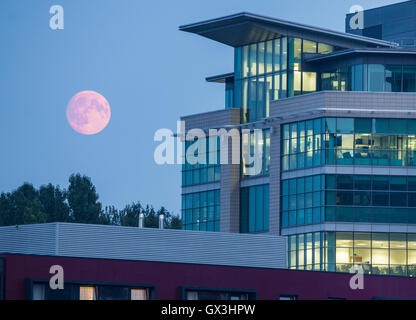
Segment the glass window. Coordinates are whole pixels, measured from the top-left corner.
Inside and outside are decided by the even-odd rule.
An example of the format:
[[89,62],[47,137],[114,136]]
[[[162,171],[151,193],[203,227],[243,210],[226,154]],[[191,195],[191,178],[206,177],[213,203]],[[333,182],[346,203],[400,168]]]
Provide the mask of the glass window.
[[373,127],[374,133],[379,134],[388,134],[389,132],[389,120],[387,119],[373,119]]
[[416,92],[416,66],[408,66],[404,65],[403,68],[403,92]]
[[[287,37],[282,37],[281,40],[281,70],[286,70],[287,68],[287,64],[288,46],[288,41]],[[282,84],[287,82],[282,80]],[[286,90],[286,87],[281,88],[285,90]],[[283,77],[283,74],[282,75]]]
[[318,46],[318,53],[321,54],[328,54],[333,52],[334,50],[333,46],[327,44],[321,43],[319,43]]
[[375,206],[389,206],[389,193],[387,192],[373,192],[372,195],[372,205]]
[[33,292],[32,299],[35,300],[45,300],[45,284],[43,283],[34,283],[33,286]]
[[389,247],[389,234],[385,233],[373,233],[372,236],[372,248],[383,248],[388,249]]
[[326,118],[325,121],[325,131],[328,133],[336,133],[336,118]]
[[353,233],[351,232],[337,232],[336,235],[336,247],[353,247]]
[[307,40],[303,40],[303,53],[316,53],[317,51],[317,43],[312,41]]
[[407,121],[403,119],[390,119],[390,133],[401,134],[406,134],[407,132]]
[[385,67],[385,91],[388,92],[401,92],[402,90],[402,66],[400,65],[389,65]]
[[257,55],[258,53],[257,59],[258,63],[257,72],[258,75],[264,74],[265,68],[265,52],[266,50],[265,46],[265,42],[261,42],[259,43],[258,44],[258,48]]
[[235,61],[234,59],[235,65],[235,78],[237,79],[241,79],[242,77],[242,47],[237,47],[239,48],[235,48]]
[[387,176],[373,176],[373,184],[372,188],[375,190],[389,190],[390,188],[390,184],[389,177]]
[[356,65],[351,67],[351,91],[363,91],[364,87],[363,82],[363,74],[364,70],[363,65]]
[[303,72],[302,82],[303,86],[302,88],[303,92],[303,93],[314,92],[316,91],[316,88],[317,76],[315,72]]
[[407,247],[406,234],[402,233],[391,233],[390,236],[390,248],[395,249],[406,249]]
[[289,62],[290,70],[300,70],[300,64],[302,56],[302,39],[296,38],[290,38],[289,41]]
[[107,286],[100,286],[98,289],[99,294],[98,296],[98,300],[127,300],[131,299],[131,291],[132,290],[127,287],[115,286],[105,285]]
[[148,300],[148,290],[146,289],[131,289],[131,300]]
[[289,72],[289,77],[288,81],[289,85],[288,94],[290,97],[293,96],[300,95],[301,93],[301,84],[302,73],[299,71],[291,71],[293,72]]
[[96,287],[90,286],[81,286],[80,289],[80,300],[97,300],[96,291]]
[[391,176],[390,179],[390,186],[391,190],[396,191],[403,191],[407,190],[407,181],[406,177]]
[[337,177],[336,184],[337,182],[336,188],[339,189],[353,189],[353,176],[349,175],[338,175]]
[[385,85],[384,87],[385,79],[385,69],[384,65],[378,64],[369,64],[368,67],[368,83],[367,85],[368,91],[375,92],[381,92],[385,91]]
[[249,60],[250,76],[256,76],[257,74],[257,44],[251,44],[249,47]]
[[371,176],[363,176],[355,175],[354,178],[354,188],[358,190],[371,190]]
[[372,133],[372,119],[358,118],[356,118],[354,122],[355,128],[355,133]]
[[354,131],[354,119],[352,118],[337,118],[337,133],[353,133]]
[[275,71],[280,71],[280,64],[281,46],[281,39],[276,39],[273,41],[274,45],[273,57],[274,71],[277,72]]
[[249,74],[249,48],[248,46],[244,46],[242,49],[242,77],[247,77]]
[[354,247],[359,248],[371,248],[371,234],[369,233],[355,233],[354,238]]

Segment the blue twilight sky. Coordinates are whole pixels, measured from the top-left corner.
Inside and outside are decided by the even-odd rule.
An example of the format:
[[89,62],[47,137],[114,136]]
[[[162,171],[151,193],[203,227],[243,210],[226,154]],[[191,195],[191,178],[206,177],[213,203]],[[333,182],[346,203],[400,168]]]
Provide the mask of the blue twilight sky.
[[[138,200],[158,207],[163,205],[177,213],[180,209],[180,166],[157,166],[152,157],[157,144],[152,139],[157,128],[176,128],[176,120],[182,115],[209,111],[224,107],[224,87],[219,84],[209,84],[203,80],[207,76],[233,71],[233,52],[232,48],[195,35],[178,31],[177,26],[245,11],[337,30],[344,31],[344,17],[352,5],[359,4],[366,9],[402,1],[384,0],[211,0],[207,1],[191,0],[0,0],[0,192],[13,190],[27,180],[37,186],[51,182],[67,188],[69,174],[78,172],[90,176],[104,205],[114,205],[121,208],[128,203]],[[112,109],[112,117],[107,129],[94,136],[84,136],[74,131],[67,122],[65,114],[67,104],[73,95],[81,90],[95,90],[106,97]],[[52,31],[49,27],[49,8],[55,3],[64,7],[65,30]]]

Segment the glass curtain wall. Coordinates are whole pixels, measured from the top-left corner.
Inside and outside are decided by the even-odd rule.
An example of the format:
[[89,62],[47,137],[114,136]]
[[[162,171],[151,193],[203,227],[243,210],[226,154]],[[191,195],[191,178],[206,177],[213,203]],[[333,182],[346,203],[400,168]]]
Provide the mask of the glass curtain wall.
[[[201,156],[205,159],[205,163],[190,164],[186,158],[182,167],[182,186],[198,185],[220,181],[221,166],[220,165],[220,137],[215,137],[209,137],[207,141],[203,142],[191,141],[187,141],[184,145],[184,156],[189,147],[190,147],[195,143],[200,143],[201,148],[205,145],[205,150],[196,149],[194,156],[196,157]],[[214,156],[216,153],[216,159]]]
[[242,178],[256,177],[270,174],[269,173],[270,161],[270,129],[266,129],[262,131],[262,135],[259,141],[255,141],[255,137],[254,131],[251,131],[250,134],[242,134],[242,150],[250,150],[250,157],[254,159],[255,152],[260,152],[255,148],[261,148],[262,156],[262,170],[258,175],[254,176],[248,174],[248,170],[254,167],[255,164],[253,160],[252,163],[248,163],[247,159],[244,157],[242,157]]
[[211,231],[220,232],[220,190],[213,190],[211,191],[207,191],[182,195],[182,228],[186,230]]
[[321,73],[321,80],[320,90],[352,91],[392,92],[416,92],[416,66],[406,65],[393,65],[371,64],[366,64],[362,65],[356,65],[339,68],[335,70],[331,70]]
[[315,72],[302,72],[302,65],[303,53],[314,53],[327,54],[332,52],[335,49],[330,45],[294,38],[281,37],[277,39],[252,44],[236,48],[235,51],[235,66],[234,107],[242,109],[242,122],[244,123],[257,121],[269,116],[270,110],[270,101],[305,93],[312,92],[317,90],[317,77]]
[[241,188],[240,209],[240,233],[246,233],[265,232],[269,230],[269,185],[260,185],[251,187]]
[[404,276],[408,276],[412,277],[416,276],[416,234],[396,233],[375,233],[353,232],[322,232],[318,233],[312,233],[289,236],[289,250],[288,254],[289,268],[293,269],[320,270],[343,272],[349,273],[352,265],[361,265],[366,274],[374,274]]
[[407,176],[380,176],[358,175],[319,175],[315,176],[305,177],[283,180],[281,184],[281,224],[282,228],[324,222],[351,222],[416,224],[416,177]]
[[319,118],[312,120],[291,123],[282,125],[281,153],[282,157],[282,171],[287,171],[317,166],[326,164],[341,165],[386,166],[402,167],[411,166],[416,166],[416,119],[407,119],[333,118]]
[[283,180],[281,184],[282,195],[281,200],[281,227],[287,227],[324,222],[325,216],[325,175],[318,175],[316,176],[304,177],[295,179]]

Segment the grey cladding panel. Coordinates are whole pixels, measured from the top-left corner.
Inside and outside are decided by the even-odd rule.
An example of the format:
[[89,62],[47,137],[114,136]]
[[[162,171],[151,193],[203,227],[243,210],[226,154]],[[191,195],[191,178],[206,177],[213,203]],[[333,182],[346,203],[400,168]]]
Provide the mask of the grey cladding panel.
[[[111,259],[146,261],[235,266],[274,268],[286,268],[286,239],[282,237],[276,237],[265,235],[248,235],[224,233],[216,233],[174,230],[142,229],[127,227],[58,223],[39,225],[25,226],[17,232],[15,227],[0,227],[0,252],[4,252],[41,255],[56,255],[60,256]],[[56,244],[58,248],[55,254]]]

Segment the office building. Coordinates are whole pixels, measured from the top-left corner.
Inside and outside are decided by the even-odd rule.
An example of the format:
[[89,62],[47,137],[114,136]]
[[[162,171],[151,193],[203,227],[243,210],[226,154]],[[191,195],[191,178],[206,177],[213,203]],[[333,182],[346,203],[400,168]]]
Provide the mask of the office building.
[[[396,28],[394,35],[389,19],[394,16],[406,17],[416,11],[407,12],[416,2],[408,2],[367,11],[363,15],[370,20],[363,25],[368,29],[373,27],[372,15],[377,15],[377,23],[383,31],[379,37],[365,30],[363,34],[344,33],[247,13],[238,14],[182,26],[180,30],[196,34],[232,47],[234,51],[234,71],[221,75],[208,77],[207,81],[225,84],[225,109],[184,117],[186,132],[199,128],[208,132],[209,128],[233,128],[240,131],[240,163],[184,164],[182,174],[182,207],[183,229],[190,230],[266,234],[288,237],[288,269],[348,272],[354,263],[361,265],[367,274],[416,276],[416,50],[394,39],[405,39],[416,34],[414,22]],[[262,167],[256,174],[248,174],[253,164],[247,161],[242,150],[262,151]],[[218,144],[206,142],[203,154],[218,153],[225,138],[212,137]],[[187,151],[198,139],[185,142]]]

